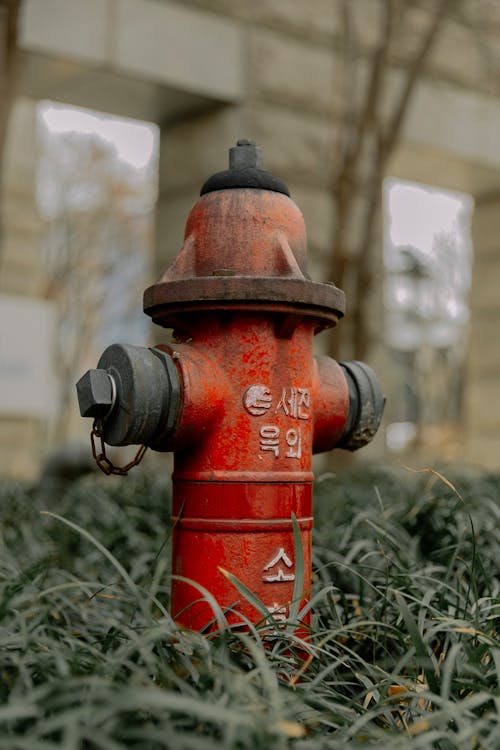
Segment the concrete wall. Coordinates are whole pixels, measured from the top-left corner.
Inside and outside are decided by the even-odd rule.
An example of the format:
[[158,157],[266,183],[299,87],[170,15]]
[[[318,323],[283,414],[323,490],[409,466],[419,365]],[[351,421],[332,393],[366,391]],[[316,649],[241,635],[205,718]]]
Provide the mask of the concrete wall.
[[[165,0],[92,0],[84,5],[78,0],[26,0],[21,39],[25,52],[19,91],[33,98],[45,97],[156,121],[162,128],[158,228],[158,273],[180,248],[185,218],[205,178],[226,165],[228,147],[241,137],[253,137],[264,150],[265,166],[285,179],[307,220],[312,277],[324,279],[335,221],[330,185],[340,118],[347,96],[356,102],[366,80],[366,58],[376,44],[377,1],[360,0],[354,5],[360,37],[357,86],[348,88],[339,51],[343,36],[340,4],[329,0]],[[487,26],[478,17],[474,34],[455,18],[450,19],[433,54],[406,119],[402,141],[391,163],[389,174],[480,194],[500,188],[500,150],[497,146],[500,105],[495,67],[486,65],[484,50],[500,55],[500,14],[491,3]],[[484,311],[474,302],[482,296],[474,290],[472,311],[473,353],[469,362],[471,446],[483,414],[490,419],[489,438],[500,439],[500,424],[483,401],[474,396],[474,383],[483,382],[478,363],[483,349],[473,333],[483,326]],[[386,98],[379,103],[383,113],[388,112],[401,80],[401,71],[414,49],[418,31],[429,21],[424,10],[413,9],[390,51],[393,66]],[[475,290],[482,287],[483,265],[490,263],[486,249],[491,228],[479,208],[475,227],[476,257]],[[349,230],[355,237],[362,228],[365,194],[360,190],[356,215]],[[490,368],[491,398],[500,397],[497,360]],[[381,332],[381,295],[374,302],[375,331]],[[500,455],[481,455],[487,465],[500,466]],[[499,308],[490,308],[490,330],[500,318]],[[378,366],[384,368],[381,349],[373,354]],[[378,245],[379,276],[381,282],[381,241]],[[380,438],[373,452],[383,450]],[[367,165],[372,154],[363,156]],[[35,293],[28,285],[24,293]],[[471,458],[479,454],[471,447]]]
[[[5,151],[2,174],[3,182],[1,212],[2,244],[0,258],[0,294],[8,295],[8,299],[39,297],[42,277],[39,259],[40,222],[36,206],[35,187],[37,157],[36,146],[36,102],[24,98],[16,102],[12,114]],[[14,476],[33,475],[39,467],[39,447],[43,432],[42,423],[37,414],[14,413],[2,409],[0,416],[0,476]],[[13,343],[10,338],[20,336],[16,319],[10,319],[0,339],[0,387],[12,387],[12,380],[4,373]],[[7,407],[11,397],[10,392],[4,399]]]
[[17,100],[13,109],[6,142],[2,176],[4,187],[1,208],[2,240],[2,262],[0,268],[0,286],[3,293],[39,295],[41,286],[41,269],[39,264],[38,243],[40,224],[36,203],[36,176],[37,154],[36,123],[36,101],[23,98]]
[[473,235],[475,259],[471,299],[471,325],[468,370],[468,381],[466,385],[467,417],[466,429],[467,441],[467,458],[480,465],[500,467],[500,296],[499,292],[500,276],[500,194],[496,192],[479,196],[476,202],[473,226]]

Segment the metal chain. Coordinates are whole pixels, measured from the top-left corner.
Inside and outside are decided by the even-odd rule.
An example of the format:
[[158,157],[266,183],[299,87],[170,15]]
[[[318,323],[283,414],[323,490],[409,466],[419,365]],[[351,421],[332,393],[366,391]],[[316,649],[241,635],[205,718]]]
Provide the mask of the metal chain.
[[[126,476],[129,470],[140,463],[147,449],[147,446],[141,445],[134,458],[123,467],[115,466],[106,454],[105,444],[103,438],[103,421],[99,419],[95,419],[92,430],[90,434],[92,453],[94,459],[97,465],[102,472],[107,475],[113,475]],[[96,445],[96,438],[100,443],[100,450]]]

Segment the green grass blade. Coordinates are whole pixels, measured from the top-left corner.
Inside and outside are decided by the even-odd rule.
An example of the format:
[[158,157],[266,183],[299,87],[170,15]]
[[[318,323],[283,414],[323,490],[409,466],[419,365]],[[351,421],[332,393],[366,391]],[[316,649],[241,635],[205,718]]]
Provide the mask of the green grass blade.
[[233,574],[219,566],[219,570],[231,583],[247,602],[253,606],[262,616],[265,621],[269,621],[276,625],[271,612],[255,593],[250,590],[244,583]]
[[86,539],[97,548],[102,555],[106,557],[116,570],[139,602],[142,598],[137,586],[120,562],[110,553],[108,549],[89,532],[77,524],[57,514],[47,511],[41,511],[42,515],[49,516],[59,521],[79,534]]
[[404,620],[414,646],[416,655],[419,657],[420,665],[423,670],[430,689],[437,694],[440,692],[434,671],[433,657],[429,655],[429,650],[423,640],[416,623],[403,597],[399,591],[395,591],[395,596],[399,609]]
[[295,565],[295,575],[292,598],[290,605],[289,618],[292,624],[297,622],[303,596],[304,582],[304,555],[301,532],[295,515],[293,512],[291,515],[293,530]]

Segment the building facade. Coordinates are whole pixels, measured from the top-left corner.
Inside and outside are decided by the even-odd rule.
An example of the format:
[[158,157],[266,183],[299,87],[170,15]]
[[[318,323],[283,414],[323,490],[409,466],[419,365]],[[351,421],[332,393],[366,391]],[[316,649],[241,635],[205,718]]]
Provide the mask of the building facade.
[[[348,100],[355,101],[379,41],[379,0],[359,0],[353,5],[357,38],[356,57],[358,84],[351,90],[345,69],[346,25],[338,0],[118,0],[25,0],[21,21],[22,66],[4,159],[3,182],[3,247],[0,263],[0,304],[10,316],[7,335],[28,341],[33,355],[24,359],[26,388],[31,393],[47,363],[47,340],[51,311],[40,299],[44,271],[39,254],[40,224],[36,202],[37,149],[36,108],[39,100],[48,99],[157,123],[161,131],[155,266],[156,278],[181,246],[185,219],[205,178],[226,165],[227,149],[242,137],[254,138],[263,149],[266,168],[283,178],[304,215],[308,231],[311,276],[326,281],[336,219],[332,195],[335,149]],[[464,417],[452,441],[420,446],[413,464],[428,465],[439,457],[500,468],[500,349],[499,344],[500,298],[495,289],[500,270],[498,243],[500,188],[500,79],[488,61],[500,55],[500,13],[495,4],[477,0],[475,30],[463,17],[447,17],[417,86],[386,175],[470,193],[475,201],[473,220],[474,259]],[[50,388],[37,397],[0,400],[0,475],[35,476],[43,453],[43,427]],[[378,104],[380,118],[389,109],[422,28],[429,22],[429,6],[413,4],[390,50],[388,93]],[[382,240],[374,260],[377,283],[374,294],[371,362],[385,377]],[[363,189],[363,167],[353,217],[348,229],[355,241],[362,228],[369,192]],[[385,441],[379,438],[365,453],[375,459],[385,455]],[[4,364],[4,389],[23,379]],[[33,306],[24,324],[16,310]],[[12,356],[12,343],[4,346],[5,356]],[[373,156],[369,151],[362,156],[368,165]],[[30,320],[43,327],[34,332]]]

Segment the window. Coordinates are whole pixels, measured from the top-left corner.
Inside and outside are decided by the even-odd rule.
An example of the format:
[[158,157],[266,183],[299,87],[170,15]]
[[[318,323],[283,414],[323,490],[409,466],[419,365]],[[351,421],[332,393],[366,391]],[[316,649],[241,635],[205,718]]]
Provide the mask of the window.
[[150,274],[153,251],[153,211],[157,195],[158,169],[158,129],[155,125],[49,102],[39,104],[39,132],[40,154],[37,197],[44,224],[42,246],[44,273],[44,296],[54,302],[56,313],[55,359],[60,393],[58,413],[54,418],[59,440],[67,437],[68,411],[74,403],[74,383],[87,367],[95,367],[99,353],[112,342],[147,344],[150,320],[142,312],[142,293]]
[[388,179],[384,188],[386,227],[384,247],[386,338],[390,354],[390,395],[387,406],[387,443],[390,450],[401,451],[418,442],[425,442],[429,447],[448,431],[460,425],[462,418],[462,403],[465,357],[469,314],[468,298],[471,276],[472,248],[470,234],[470,226],[473,203],[471,196],[437,189],[430,186]]

